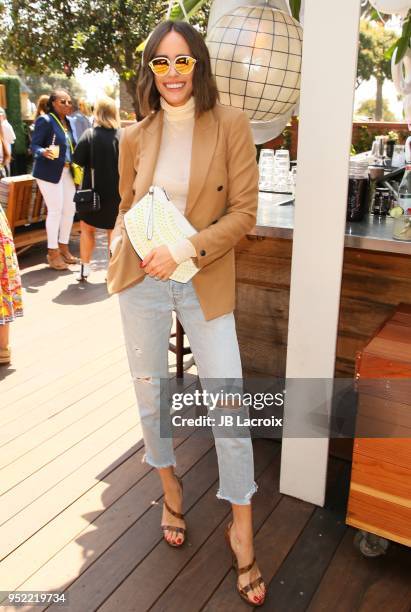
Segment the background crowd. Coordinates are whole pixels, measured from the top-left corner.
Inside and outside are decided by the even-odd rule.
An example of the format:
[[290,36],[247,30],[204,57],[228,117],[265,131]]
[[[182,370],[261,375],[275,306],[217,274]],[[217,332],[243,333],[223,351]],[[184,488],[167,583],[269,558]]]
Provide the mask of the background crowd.
[[[84,101],[75,102],[65,89],[57,89],[49,94],[40,96],[37,102],[35,120],[31,128],[30,147],[33,158],[32,172],[46,204],[47,260],[50,269],[69,272],[71,265],[78,265],[77,281],[85,281],[91,273],[90,263],[95,245],[95,229],[100,228],[106,230],[109,244],[112,230],[117,216],[120,199],[119,193],[118,152],[120,125],[118,110],[113,99],[104,96],[97,100],[92,113]],[[11,354],[9,343],[9,323],[23,314],[20,275],[12,235],[4,212],[0,204],[0,364],[10,364]],[[100,206],[97,212],[77,212],[80,223],[80,259],[71,253],[69,246],[71,232],[76,213],[74,201],[76,189],[91,189],[92,173],[94,177],[93,187],[99,196]],[[0,179],[10,175],[10,164],[15,134],[3,108],[0,109]],[[84,172],[76,173],[81,167]]]

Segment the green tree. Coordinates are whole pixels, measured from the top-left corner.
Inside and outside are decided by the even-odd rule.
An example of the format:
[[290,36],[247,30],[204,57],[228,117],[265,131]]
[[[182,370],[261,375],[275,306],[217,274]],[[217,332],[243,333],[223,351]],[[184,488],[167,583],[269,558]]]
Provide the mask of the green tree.
[[[371,118],[376,118],[376,99],[369,99],[363,101],[358,107],[356,113],[358,115],[365,116]],[[382,120],[387,122],[396,121],[396,118],[394,114],[390,109],[387,100],[383,99],[382,104]]]
[[386,56],[387,51],[392,47],[396,40],[396,36],[394,32],[385,28],[383,24],[378,22],[369,22],[365,20],[361,20],[360,27],[360,41],[358,58],[357,81],[357,87],[361,82],[369,80],[371,77],[375,77],[377,83],[375,117],[377,121],[381,121],[383,113],[383,98],[382,93],[384,81],[391,78],[391,62]]
[[[10,25],[7,34],[0,43],[0,55],[10,59],[18,68],[26,73],[37,74],[60,72],[64,64],[72,68],[83,66],[90,71],[100,71],[107,67],[114,69],[125,84],[127,90],[134,102],[137,115],[136,84],[142,54],[138,49],[158,23],[164,19],[166,8],[163,0],[80,0],[65,3],[60,0],[4,0]],[[188,13],[195,13],[190,21],[193,25],[197,24],[201,31],[205,31],[211,0],[183,0]],[[178,19],[184,16],[178,6],[173,9],[173,18]]]
[[85,96],[85,91],[75,78],[69,78],[64,74],[55,74],[27,75],[21,74],[19,75],[31,91],[30,97],[31,101],[35,103],[40,95],[45,94],[49,94],[53,90],[60,87],[68,91],[73,98],[78,100],[80,98]]

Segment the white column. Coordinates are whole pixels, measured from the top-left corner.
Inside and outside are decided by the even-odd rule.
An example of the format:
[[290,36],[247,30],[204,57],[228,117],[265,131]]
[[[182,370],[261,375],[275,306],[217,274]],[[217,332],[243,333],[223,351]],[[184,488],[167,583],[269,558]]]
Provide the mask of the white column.
[[[297,182],[293,246],[286,378],[304,378],[333,379],[334,371],[342,268],[348,177],[348,166],[351,140],[353,103],[357,60],[360,0],[345,0],[341,3],[333,3],[328,0],[305,0],[304,33],[299,133]],[[285,433],[283,440],[280,486],[280,492],[320,505],[324,503],[329,441],[327,435],[320,438],[287,438],[287,420],[297,416],[304,421],[316,408],[316,393],[311,388],[305,393],[291,384],[288,388],[284,415]]]

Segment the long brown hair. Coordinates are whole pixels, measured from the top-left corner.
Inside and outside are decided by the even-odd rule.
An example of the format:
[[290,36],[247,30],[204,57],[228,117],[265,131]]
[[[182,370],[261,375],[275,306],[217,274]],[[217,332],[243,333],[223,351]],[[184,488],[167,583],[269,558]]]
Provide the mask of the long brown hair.
[[193,56],[197,61],[194,69],[193,80],[193,93],[197,116],[204,112],[213,108],[218,100],[218,93],[214,78],[212,74],[209,53],[203,38],[195,28],[186,22],[169,20],[159,24],[154,30],[147,42],[144,52],[137,85],[137,94],[141,115],[146,116],[152,112],[160,109],[160,95],[155,84],[154,76],[148,64],[155,57],[157,48],[164,36],[173,31],[181,35],[187,43]]
[[43,94],[37,99],[36,111],[34,119],[37,119],[41,114],[45,114],[49,111],[47,106],[49,99],[49,95],[45,94]]

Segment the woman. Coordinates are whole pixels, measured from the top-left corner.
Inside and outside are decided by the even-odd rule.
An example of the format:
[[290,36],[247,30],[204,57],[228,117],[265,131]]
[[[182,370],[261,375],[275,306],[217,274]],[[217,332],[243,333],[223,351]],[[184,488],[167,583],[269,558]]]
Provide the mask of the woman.
[[[173,309],[175,309],[189,339],[203,386],[211,379],[241,379],[242,373],[233,313],[235,294],[234,244],[255,225],[258,191],[258,174],[255,149],[247,117],[241,110],[219,106],[207,48],[200,34],[187,23],[166,21],[156,28],[147,42],[138,87],[138,97],[145,120],[124,130],[120,143],[120,207],[112,242],[112,255],[108,271],[109,293],[118,292],[127,350],[139,408],[146,450],[145,461],[158,469],[164,492],[162,525],[166,541],[174,547],[184,544],[186,527],[182,513],[182,488],[174,474],[175,459],[171,439],[159,436],[160,378],[168,378],[167,354]],[[216,435],[215,440],[219,467],[220,487],[217,496],[232,503],[233,521],[227,528],[226,536],[238,567],[238,589],[241,597],[254,606],[263,604],[265,587],[254,558],[252,524],[251,498],[256,489],[250,437],[220,437]],[[142,261],[137,257],[125,232],[123,214],[146,194],[151,184],[164,187],[172,201],[199,232],[170,248],[164,245],[152,250]],[[178,263],[192,258],[200,270],[189,283],[183,284],[169,280]]]
[[88,106],[85,100],[80,99],[77,106],[74,102],[74,111],[71,117],[74,123],[76,138],[78,143],[82,135],[92,124],[92,123]]
[[49,95],[45,94],[42,94],[37,100],[35,116],[34,115],[34,120],[36,120],[39,116],[47,114],[47,110],[49,98]]
[[78,263],[78,259],[71,254],[68,247],[75,210],[73,199],[75,191],[75,187],[70,166],[75,145],[71,126],[67,118],[71,111],[72,105],[70,94],[62,88],[52,92],[47,103],[47,113],[39,116],[36,120],[31,144],[34,160],[32,175],[37,179],[37,183],[45,201],[47,208],[46,226],[48,246],[48,252],[47,259],[50,267],[57,270],[67,270],[70,264]]
[[4,133],[3,128],[1,121],[0,122],[0,179],[7,176],[6,168],[10,161],[10,150],[7,143]]
[[9,159],[7,163],[3,164],[7,175],[10,176],[11,173],[10,168],[10,162],[12,155],[13,145],[16,139],[16,135],[12,126],[8,120],[5,110],[0,106],[0,122],[2,133],[2,140],[7,150],[8,155]]
[[117,108],[113,99],[105,97],[97,101],[94,113],[94,128],[85,131],[79,141],[75,150],[73,160],[78,164],[86,168],[83,184],[84,189],[91,187],[91,174],[90,170],[91,156],[91,142],[93,142],[93,160],[95,188],[100,197],[101,209],[96,212],[79,214],[81,230],[80,245],[81,268],[77,277],[79,281],[87,279],[90,273],[90,261],[95,245],[95,228],[107,229],[108,244],[110,244],[111,232],[114,227],[117,216],[120,199],[118,188],[119,181],[118,166],[118,150],[120,121]]
[[18,317],[23,315],[21,282],[17,259],[16,255],[11,231],[1,205],[0,206],[0,365],[5,365],[10,363],[11,359],[11,352],[9,346],[9,323]]

